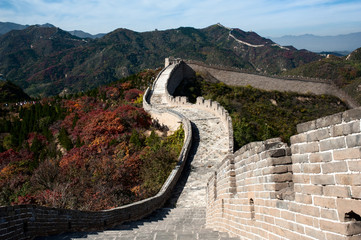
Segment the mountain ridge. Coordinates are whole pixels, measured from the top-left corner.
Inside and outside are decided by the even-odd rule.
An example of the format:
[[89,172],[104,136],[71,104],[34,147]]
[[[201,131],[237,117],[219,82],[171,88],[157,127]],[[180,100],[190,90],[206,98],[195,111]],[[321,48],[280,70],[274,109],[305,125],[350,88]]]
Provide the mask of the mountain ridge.
[[316,52],[329,51],[337,51],[335,52],[346,51],[351,52],[355,50],[360,47],[361,37],[361,32],[354,32],[356,33],[343,34],[332,36],[319,36],[311,34],[305,34],[296,36],[294,35],[287,35],[280,37],[271,37],[271,39],[281,45],[291,45],[299,49],[305,49]]
[[164,58],[171,56],[204,62],[208,64],[217,64],[244,69],[253,72],[275,74],[321,58],[319,55],[308,51],[282,47],[276,44],[269,39],[264,38],[253,32],[246,32],[239,29],[230,29],[216,24],[202,29],[198,29],[190,27],[140,33],[127,29],[119,28],[98,39],[82,39],[58,28],[31,26],[23,30],[13,31],[0,36],[0,74],[22,87],[30,96],[41,96],[57,95],[66,88],[73,92],[81,91],[114,81],[121,78],[148,68],[156,68],[162,66]]

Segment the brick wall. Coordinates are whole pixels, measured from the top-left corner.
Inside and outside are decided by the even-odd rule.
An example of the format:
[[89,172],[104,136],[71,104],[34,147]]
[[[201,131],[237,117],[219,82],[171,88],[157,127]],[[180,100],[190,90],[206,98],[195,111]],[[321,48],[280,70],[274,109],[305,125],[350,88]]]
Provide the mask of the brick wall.
[[326,79],[310,78],[298,76],[269,76],[252,73],[248,73],[239,69],[213,65],[208,65],[193,61],[187,61],[190,67],[199,72],[205,72],[209,74],[220,81],[232,86],[245,86],[249,85],[253,87],[266,90],[287,91],[291,91],[301,93],[313,93],[318,95],[325,94],[336,96],[344,101],[350,108],[354,108],[360,106],[356,101],[345,92],[339,88],[331,81]]
[[209,179],[207,191],[207,226],[222,231],[226,231],[243,239],[325,239],[329,240],[348,239],[361,239],[361,127],[360,123],[361,115],[361,108],[351,110],[298,125],[298,134],[291,138],[291,149],[277,139],[273,139],[263,142],[251,143],[243,147],[233,155],[228,155],[220,165],[216,173]]
[[183,79],[194,77],[195,73],[193,69],[182,61],[179,61],[173,69],[169,76],[165,93],[167,101],[170,106],[183,106],[193,108],[197,108],[211,112],[215,115],[219,117],[227,130],[229,138],[229,147],[228,152],[233,153],[234,146],[233,139],[233,131],[232,120],[227,111],[218,102],[210,100],[206,100],[202,97],[198,97],[196,103],[192,104],[188,101],[187,97],[183,97],[179,96],[175,97],[172,96],[175,90],[179,85]]

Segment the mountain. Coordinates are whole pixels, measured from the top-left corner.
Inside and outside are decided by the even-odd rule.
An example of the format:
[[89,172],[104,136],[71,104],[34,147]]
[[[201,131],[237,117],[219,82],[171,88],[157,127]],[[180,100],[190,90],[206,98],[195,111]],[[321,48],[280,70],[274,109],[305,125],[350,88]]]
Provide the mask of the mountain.
[[8,81],[4,81],[0,80],[0,103],[9,102],[15,102],[25,100],[27,100],[31,98],[26,94],[25,94],[21,88]]
[[303,76],[307,77],[316,78],[329,79],[340,88],[342,89],[361,104],[361,48],[358,48],[347,56],[340,57],[329,55],[325,58],[321,60],[308,63],[298,67],[294,69],[289,70],[283,73],[285,75]]
[[[30,26],[28,25],[23,25],[14,23],[6,22],[0,22],[0,35],[7,33],[13,30],[21,30],[25,29]],[[45,27],[55,27],[54,25],[47,23],[45,24],[38,25],[36,26]]]
[[[7,33],[13,30],[22,30],[30,26],[31,25],[24,25],[8,22],[0,22],[0,35]],[[104,36],[105,34],[102,33],[94,35],[90,34],[80,30],[75,30],[73,31],[67,31],[71,34],[80,38],[92,38],[90,39],[100,38]],[[55,27],[54,25],[47,23],[45,24],[38,25],[36,26],[45,27]]]
[[291,45],[299,49],[306,49],[314,52],[331,51],[341,52],[344,51],[350,52],[353,51],[361,46],[361,32],[353,33],[344,35],[330,36],[317,36],[310,34],[295,36],[289,35],[281,37],[272,37],[271,39],[275,42],[283,46]]
[[6,22],[0,22],[0,35],[4,34],[13,30],[22,30],[28,27],[30,25],[23,25],[14,23]]
[[67,31],[71,34],[80,38],[89,38],[93,39],[100,38],[106,35],[107,34],[102,34],[102,33],[94,35],[91,34],[80,30],[76,30],[72,31]]
[[253,32],[245,32],[239,29],[230,29],[218,24],[202,29],[187,27],[162,31],[156,31],[140,33],[126,29],[118,29],[101,38],[92,40],[80,39],[58,28],[47,28],[36,26],[32,26],[20,31],[13,31],[0,36],[0,73],[7,79],[19,85],[30,95],[55,95],[67,89],[73,92],[87,89],[119,79],[147,68],[154,68],[162,66],[165,57],[174,56],[184,59],[200,61],[209,64],[220,65],[244,69],[248,71],[273,74],[281,72],[321,58],[319,55],[308,51],[282,47],[276,44],[269,39],[264,38]]

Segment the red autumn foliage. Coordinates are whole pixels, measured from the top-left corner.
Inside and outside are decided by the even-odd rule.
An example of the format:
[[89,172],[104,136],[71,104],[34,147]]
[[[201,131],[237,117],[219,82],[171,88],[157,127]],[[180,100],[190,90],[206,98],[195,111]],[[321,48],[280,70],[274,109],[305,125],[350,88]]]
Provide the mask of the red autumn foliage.
[[124,96],[125,100],[129,102],[134,102],[142,93],[143,95],[143,92],[137,89],[131,89],[129,90],[128,90],[124,92]]

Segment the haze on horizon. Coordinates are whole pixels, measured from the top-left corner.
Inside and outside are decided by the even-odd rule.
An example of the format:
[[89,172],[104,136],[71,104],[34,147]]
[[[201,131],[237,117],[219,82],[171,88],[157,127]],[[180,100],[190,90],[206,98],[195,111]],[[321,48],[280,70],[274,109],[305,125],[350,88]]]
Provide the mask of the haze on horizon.
[[238,28],[247,31],[252,30],[263,36],[273,36],[312,34],[325,36],[330,35],[348,34],[354,32],[361,32],[361,0],[254,0],[250,1],[242,0],[170,0],[163,2],[152,0],[138,0],[132,1],[116,0],[0,0],[0,22],[12,22],[22,24],[39,24],[50,23],[65,30],[81,30],[93,34],[110,32],[118,28],[126,28],[141,32],[157,29],[162,30],[187,26],[199,28],[203,28],[219,22],[227,27]]

